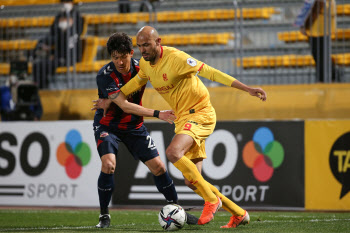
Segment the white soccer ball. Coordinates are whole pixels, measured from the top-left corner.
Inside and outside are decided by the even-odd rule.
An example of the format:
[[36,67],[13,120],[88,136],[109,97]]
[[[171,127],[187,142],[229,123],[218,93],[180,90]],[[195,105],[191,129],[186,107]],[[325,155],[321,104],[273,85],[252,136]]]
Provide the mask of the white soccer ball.
[[176,204],[171,204],[164,206],[160,211],[158,217],[159,222],[163,229],[166,230],[171,231],[175,231],[180,229],[184,226],[187,217],[185,212],[183,208],[180,206]]

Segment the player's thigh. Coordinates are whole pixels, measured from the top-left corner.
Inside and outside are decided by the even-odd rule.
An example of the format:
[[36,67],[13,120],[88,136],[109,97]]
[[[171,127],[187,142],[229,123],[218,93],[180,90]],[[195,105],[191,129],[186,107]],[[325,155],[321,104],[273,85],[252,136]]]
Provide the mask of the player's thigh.
[[95,131],[95,139],[98,153],[100,157],[102,164],[103,171],[104,171],[108,168],[109,171],[112,167],[113,169],[115,168],[116,160],[116,156],[118,152],[118,148],[120,140],[116,135],[109,131],[105,129],[100,128],[99,130]]
[[194,139],[190,135],[184,134],[176,134],[172,140],[166,151],[167,158],[173,163],[174,163],[180,159],[185,153],[187,153],[193,145],[194,143]]
[[132,155],[133,155],[134,159],[142,161],[144,163],[158,156],[159,156],[159,154],[156,146],[153,140],[147,131],[145,127],[143,127],[139,129],[129,133],[123,137],[123,142]]
[[145,164],[149,169],[152,173],[153,175],[158,176],[164,174],[166,171],[165,165],[163,161],[160,158],[160,156],[158,156],[145,162]]

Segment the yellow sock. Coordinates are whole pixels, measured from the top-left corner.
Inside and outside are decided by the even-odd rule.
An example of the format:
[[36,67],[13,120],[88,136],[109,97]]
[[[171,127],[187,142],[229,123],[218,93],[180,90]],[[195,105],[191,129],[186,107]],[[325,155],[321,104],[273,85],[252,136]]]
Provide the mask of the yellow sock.
[[199,190],[197,189],[196,189],[192,191],[194,191],[194,192],[203,198],[203,197]]
[[199,191],[202,195],[203,199],[211,203],[215,203],[217,202],[217,198],[215,194],[213,193],[208,185],[208,183],[204,180],[202,176],[197,169],[196,165],[190,160],[186,157],[184,156],[176,162],[175,161],[174,166],[182,172],[183,176],[195,186]]
[[222,208],[229,212],[233,215],[237,215],[242,216],[244,215],[244,210],[240,207],[237,205],[232,201],[221,193],[219,191],[217,188],[208,182],[207,183],[208,185],[212,191],[217,196],[221,199],[222,203]]

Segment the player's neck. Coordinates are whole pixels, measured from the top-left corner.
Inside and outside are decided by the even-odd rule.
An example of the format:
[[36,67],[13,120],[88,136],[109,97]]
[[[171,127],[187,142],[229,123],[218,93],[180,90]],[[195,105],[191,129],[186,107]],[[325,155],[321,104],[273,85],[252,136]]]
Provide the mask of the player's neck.
[[150,61],[150,63],[152,66],[156,65],[159,60],[160,60],[161,54],[161,50],[160,47],[157,51],[156,57],[155,57],[154,61]]

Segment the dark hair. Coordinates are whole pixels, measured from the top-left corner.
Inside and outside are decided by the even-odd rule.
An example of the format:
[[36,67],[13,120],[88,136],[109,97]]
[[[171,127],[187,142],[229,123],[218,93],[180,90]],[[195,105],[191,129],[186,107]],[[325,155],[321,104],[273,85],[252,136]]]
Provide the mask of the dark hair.
[[112,34],[109,38],[107,42],[107,50],[110,56],[112,53],[112,52],[116,51],[121,54],[130,54],[133,49],[132,39],[125,33],[121,32],[117,32],[117,33]]

